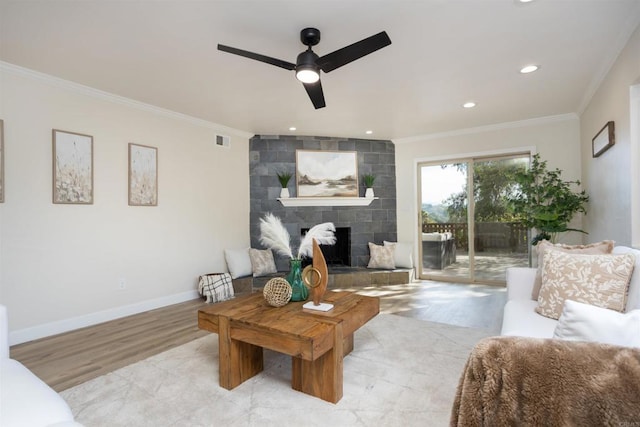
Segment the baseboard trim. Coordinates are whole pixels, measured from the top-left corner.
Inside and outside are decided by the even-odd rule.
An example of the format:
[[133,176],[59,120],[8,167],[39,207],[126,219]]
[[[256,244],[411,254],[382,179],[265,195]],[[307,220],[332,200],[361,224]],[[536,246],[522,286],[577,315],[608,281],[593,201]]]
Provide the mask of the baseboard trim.
[[14,345],[58,334],[120,318],[150,310],[195,299],[199,297],[197,291],[189,291],[181,293],[153,299],[89,314],[13,331],[9,333],[9,345]]

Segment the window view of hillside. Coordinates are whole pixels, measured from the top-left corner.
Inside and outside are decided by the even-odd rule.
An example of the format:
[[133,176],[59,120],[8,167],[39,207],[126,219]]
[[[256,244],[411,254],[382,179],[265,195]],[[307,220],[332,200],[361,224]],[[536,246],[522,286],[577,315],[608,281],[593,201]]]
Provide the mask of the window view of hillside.
[[[428,275],[461,277],[489,281],[504,281],[504,268],[510,265],[528,265],[528,234],[526,228],[517,221],[515,213],[508,202],[508,197],[519,190],[514,178],[517,172],[527,168],[529,159],[527,155],[504,158],[471,160],[422,166],[420,172],[422,193],[421,197],[423,270]],[[468,179],[470,171],[473,179]]]

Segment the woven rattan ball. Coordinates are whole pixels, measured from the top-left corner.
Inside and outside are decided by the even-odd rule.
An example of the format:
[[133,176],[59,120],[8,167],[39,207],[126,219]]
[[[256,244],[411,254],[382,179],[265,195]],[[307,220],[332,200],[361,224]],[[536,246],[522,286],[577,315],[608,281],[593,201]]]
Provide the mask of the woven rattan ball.
[[266,301],[270,306],[279,307],[286,305],[292,297],[292,289],[289,283],[283,278],[273,278],[266,283],[263,289],[263,294]]

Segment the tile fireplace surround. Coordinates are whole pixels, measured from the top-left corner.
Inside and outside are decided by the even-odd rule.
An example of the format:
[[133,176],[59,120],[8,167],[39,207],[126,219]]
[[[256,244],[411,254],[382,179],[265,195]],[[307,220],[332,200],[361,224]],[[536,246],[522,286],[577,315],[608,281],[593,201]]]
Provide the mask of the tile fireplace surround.
[[[280,218],[292,237],[292,244],[295,249],[298,243],[301,229],[308,228],[322,222],[333,222],[336,227],[351,227],[351,267],[365,268],[369,260],[368,242],[382,244],[383,240],[397,241],[395,162],[395,147],[391,141],[323,137],[313,136],[281,136],[256,135],[250,141],[250,203],[251,247],[263,248],[259,241],[259,220],[265,213],[270,212]],[[294,174],[288,186],[292,198],[297,196],[295,176],[296,164],[296,153],[297,149],[332,151],[357,151],[359,182],[363,174],[374,174],[376,178],[374,187],[376,199],[367,206],[307,206],[285,207],[278,200],[281,188],[276,175],[280,171],[288,171]],[[277,257],[276,262],[279,271],[289,270],[288,260]],[[363,197],[365,189],[360,181],[359,196]]]

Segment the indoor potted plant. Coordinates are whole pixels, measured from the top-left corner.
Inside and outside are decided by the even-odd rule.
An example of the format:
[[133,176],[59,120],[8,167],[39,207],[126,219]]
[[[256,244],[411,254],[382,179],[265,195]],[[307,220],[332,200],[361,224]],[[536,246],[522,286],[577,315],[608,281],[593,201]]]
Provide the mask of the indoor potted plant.
[[369,198],[373,198],[374,196],[373,185],[375,181],[375,175],[371,174],[364,174],[362,177],[364,184],[366,188],[365,195],[365,197]]
[[289,198],[290,196],[288,188],[287,188],[289,180],[291,179],[292,175],[290,172],[282,171],[278,172],[277,171],[277,176],[282,188],[280,194],[280,198]]
[[519,188],[509,199],[516,218],[526,226],[536,230],[537,234],[532,240],[532,245],[536,245],[540,240],[548,240],[555,244],[558,233],[569,231],[585,232],[581,230],[568,227],[569,222],[577,212],[586,213],[585,205],[590,198],[584,190],[575,193],[570,186],[575,185],[580,186],[580,181],[563,181],[560,176],[562,171],[558,169],[552,170],[547,170],[547,161],[540,161],[539,154],[534,154],[529,169],[516,173],[515,178]]

